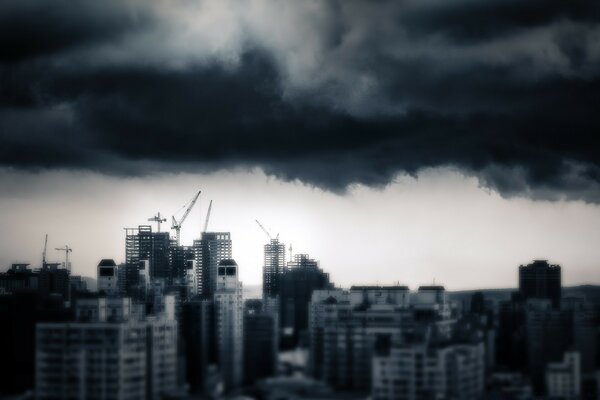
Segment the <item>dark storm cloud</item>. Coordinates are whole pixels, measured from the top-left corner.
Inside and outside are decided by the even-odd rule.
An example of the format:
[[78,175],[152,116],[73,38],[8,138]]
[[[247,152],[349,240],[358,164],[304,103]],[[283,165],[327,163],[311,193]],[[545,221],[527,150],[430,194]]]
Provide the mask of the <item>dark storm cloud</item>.
[[[381,187],[403,172],[414,174],[427,167],[452,166],[478,177],[481,183],[506,195],[523,195],[535,198],[572,198],[600,202],[599,146],[600,36],[598,2],[443,1],[435,0],[396,2],[161,2],[68,2],[21,2],[3,1],[0,20],[11,22],[2,28],[0,63],[0,164],[20,168],[75,168],[95,170],[111,174],[137,174],[168,170],[207,170],[240,166],[259,166],[268,173],[287,180],[299,180],[338,191],[355,182]],[[38,21],[41,9],[50,17]]]

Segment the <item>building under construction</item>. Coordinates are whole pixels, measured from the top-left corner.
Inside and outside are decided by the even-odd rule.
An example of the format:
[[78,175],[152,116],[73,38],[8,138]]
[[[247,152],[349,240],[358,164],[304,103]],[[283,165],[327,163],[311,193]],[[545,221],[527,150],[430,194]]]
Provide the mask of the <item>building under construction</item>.
[[285,245],[280,242],[278,238],[273,239],[271,238],[269,243],[264,245],[263,285],[263,297],[268,298],[276,298],[280,293],[280,285],[281,277],[286,267],[285,264]]

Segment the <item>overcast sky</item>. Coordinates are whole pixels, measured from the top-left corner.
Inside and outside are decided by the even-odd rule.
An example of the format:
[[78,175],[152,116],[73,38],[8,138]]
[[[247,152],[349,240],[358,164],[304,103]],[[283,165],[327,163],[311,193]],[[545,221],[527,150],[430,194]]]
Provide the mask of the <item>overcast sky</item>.
[[[0,171],[1,263],[36,257],[48,231],[51,243],[72,245],[75,270],[90,275],[99,257],[123,258],[123,227],[138,225],[159,209],[168,216],[188,201],[199,187],[215,200],[214,225],[234,234],[234,250],[248,283],[260,281],[260,246],[264,238],[253,221],[258,217],[299,250],[316,256],[338,283],[398,280],[411,285],[436,280],[454,288],[480,286],[515,286],[515,267],[539,256],[564,265],[566,283],[598,282],[598,206],[600,196],[600,2],[594,0],[408,0],[404,1],[314,0],[298,1],[234,0],[3,0],[0,4]],[[199,215],[184,228],[184,239],[191,240],[198,232]]]

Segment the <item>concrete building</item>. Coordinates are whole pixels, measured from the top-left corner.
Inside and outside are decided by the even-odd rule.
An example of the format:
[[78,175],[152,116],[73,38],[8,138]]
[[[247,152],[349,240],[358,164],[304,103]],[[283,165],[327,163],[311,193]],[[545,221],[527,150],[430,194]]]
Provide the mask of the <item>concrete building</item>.
[[93,298],[78,300],[76,307],[76,321],[59,323],[39,323],[36,327],[36,338],[35,395],[37,399],[159,399],[176,389],[176,376],[177,326],[176,321],[163,315],[144,317],[142,309],[125,298]]
[[110,259],[102,259],[97,267],[97,280],[98,292],[102,292],[110,295],[114,295],[119,293],[118,275],[118,268],[114,260]]
[[432,345],[424,344],[385,348],[381,348],[373,358],[372,383],[372,400],[423,400],[434,399],[457,400],[476,400],[482,396],[484,389],[484,348],[482,342],[472,344],[458,344]]
[[581,392],[581,367],[580,356],[578,352],[566,352],[562,361],[558,362],[549,363],[546,368],[546,393],[548,397],[552,399],[573,400],[579,399]]
[[217,271],[216,284],[216,290],[214,295],[215,333],[219,369],[221,373],[226,391],[241,385],[243,377],[243,309],[242,286],[238,278],[238,267],[235,261],[231,259],[220,260]]
[[197,277],[196,282],[198,286],[197,294],[206,299],[211,299],[216,290],[218,266],[221,261],[232,258],[232,243],[230,233],[226,232],[203,232],[200,240],[195,240],[193,244],[194,252],[194,257],[196,261]]

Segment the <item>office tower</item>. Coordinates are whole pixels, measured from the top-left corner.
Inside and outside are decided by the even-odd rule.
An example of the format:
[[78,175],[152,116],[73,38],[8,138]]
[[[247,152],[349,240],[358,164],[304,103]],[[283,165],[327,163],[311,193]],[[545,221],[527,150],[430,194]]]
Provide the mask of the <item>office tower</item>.
[[221,260],[232,259],[232,244],[229,232],[203,232],[200,239],[194,241],[194,252],[196,262],[197,274],[198,294],[207,299],[211,299],[215,292],[217,279],[217,269]]
[[553,399],[576,400],[580,398],[581,390],[581,378],[580,355],[578,352],[566,352],[562,361],[558,362],[549,363],[546,369],[546,393],[547,397]]
[[159,400],[176,389],[176,364],[177,328],[176,321],[161,315],[146,317],[140,313],[140,307],[135,305],[128,298],[93,298],[79,300],[76,309],[77,321],[58,323],[39,323],[36,328],[36,383],[35,394],[37,399],[81,399],[140,399]]
[[244,364],[245,383],[250,385],[261,379],[274,375],[276,368],[278,343],[277,326],[277,319],[275,315],[264,310],[260,300],[247,300],[245,304],[244,317],[244,358],[243,356]]
[[264,245],[263,285],[263,298],[275,298],[279,295],[280,289],[280,279],[285,269],[285,245],[277,239],[270,239],[270,243]]
[[227,390],[237,387],[242,383],[243,375],[243,311],[242,286],[238,278],[238,267],[235,261],[231,259],[220,260],[217,273],[216,290],[214,295],[215,319],[215,335],[217,346],[218,365],[223,379],[224,385]]
[[377,400],[424,400],[435,399],[458,400],[475,400],[481,398],[484,388],[484,348],[482,343],[454,343],[434,344],[422,343],[420,344],[407,344],[399,346],[383,346],[378,349],[373,359],[372,380],[372,399]]
[[126,228],[126,265],[130,268],[135,269],[139,267],[141,261],[148,260],[149,272],[150,279],[160,279],[169,281],[171,277],[171,271],[169,257],[171,240],[168,232],[153,232],[151,226],[147,225],[141,225],[136,228]]
[[214,301],[197,297],[183,304],[182,313],[182,336],[182,353],[185,358],[185,371],[186,381],[190,386],[190,392],[197,395],[203,391],[203,384],[208,375],[209,366],[217,363],[217,355],[214,324],[215,320],[214,311]]
[[97,280],[98,292],[101,292],[112,295],[119,293],[118,276],[118,268],[114,260],[110,259],[102,259],[97,267]]
[[372,372],[372,358],[377,347],[381,343],[399,342],[403,333],[414,330],[414,323],[410,317],[411,310],[407,307],[408,289],[404,286],[372,287],[355,287],[349,291],[339,290],[317,290],[313,292],[309,316],[309,372],[314,378],[324,381],[336,390],[351,391],[366,394],[370,392]]
[[551,265],[545,260],[535,260],[534,262],[525,266],[521,265],[519,268],[519,291],[524,300],[533,299],[549,299],[555,309],[560,308],[561,294],[561,267],[557,265]]
[[305,334],[308,327],[308,308],[313,291],[333,288],[329,280],[329,275],[320,269],[317,262],[305,254],[296,254],[293,261],[288,263],[287,268],[281,277],[280,285],[280,320],[282,340],[284,345],[289,346],[295,346],[299,342],[301,335]]

